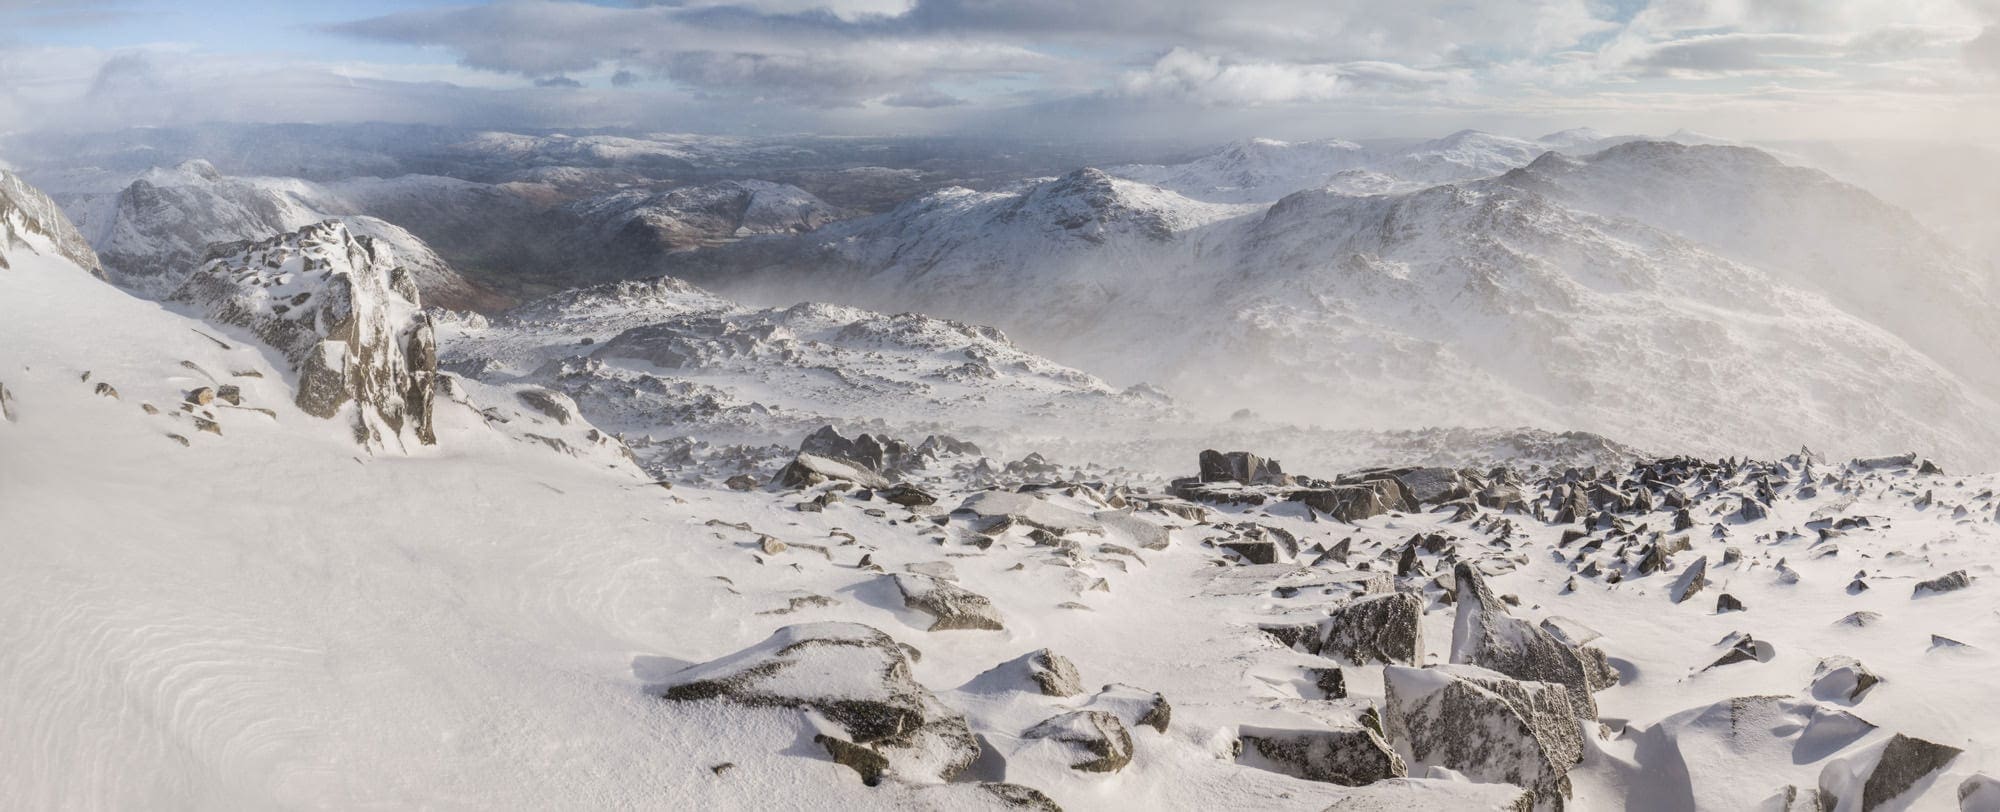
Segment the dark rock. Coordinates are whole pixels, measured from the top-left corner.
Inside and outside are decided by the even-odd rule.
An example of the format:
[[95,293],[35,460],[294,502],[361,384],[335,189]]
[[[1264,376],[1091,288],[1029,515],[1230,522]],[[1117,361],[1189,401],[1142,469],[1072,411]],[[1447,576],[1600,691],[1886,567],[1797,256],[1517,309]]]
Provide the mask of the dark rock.
[[1913,589],[1913,597],[1920,597],[1960,590],[1970,586],[1972,579],[1965,570],[1956,570],[1944,576],[1918,583]]
[[1199,475],[1201,483],[1234,482],[1245,484],[1290,484],[1290,479],[1284,474],[1277,460],[1268,460],[1248,452],[1230,452],[1226,453],[1205,449],[1199,456]]
[[[1820,801],[1824,809],[1849,809],[1866,812],[1884,808],[1922,781],[1941,771],[1962,753],[1960,749],[1897,733],[1879,749],[1828,764],[1819,777]],[[1859,804],[1843,805],[1842,801],[1859,795]]]
[[937,497],[925,489],[906,483],[895,485],[882,493],[882,497],[889,502],[910,507],[936,504]]
[[1321,694],[1321,699],[1340,699],[1348,697],[1343,670],[1337,666],[1329,667],[1314,667],[1305,669],[1307,674]]

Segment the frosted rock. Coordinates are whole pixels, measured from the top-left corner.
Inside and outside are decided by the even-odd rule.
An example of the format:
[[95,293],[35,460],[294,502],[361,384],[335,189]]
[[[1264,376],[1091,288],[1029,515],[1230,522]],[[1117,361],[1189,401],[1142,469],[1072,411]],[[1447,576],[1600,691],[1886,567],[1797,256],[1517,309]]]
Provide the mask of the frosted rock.
[[1579,719],[1596,718],[1596,707],[1590,693],[1608,686],[1601,670],[1588,665],[1580,651],[1533,624],[1510,615],[1505,604],[1498,600],[1486,585],[1483,574],[1468,562],[1461,562],[1455,566],[1456,594],[1456,613],[1449,661],[1454,664],[1476,665],[1516,679],[1561,684],[1569,689],[1566,695]]
[[353,236],[340,221],[327,221],[257,242],[228,243],[210,247],[200,270],[186,278],[171,298],[196,305],[213,321],[247,329],[289,360],[299,377],[297,403],[304,412],[329,419],[350,402],[358,405],[353,428],[358,441],[375,444],[408,428],[424,445],[436,442],[431,415],[436,374],[435,335],[404,269],[388,246],[366,236]]
[[[814,711],[837,725],[845,735],[832,744],[820,742],[838,759],[868,776],[885,771],[946,781],[965,769],[978,756],[978,746],[963,716],[948,707],[913,678],[911,652],[881,631],[860,624],[828,622],[784,626],[763,642],[717,660],[689,667],[669,678],[662,697],[673,702],[722,701],[757,707],[787,707]],[[855,746],[881,757],[880,761],[851,749]]]
[[1023,733],[1022,738],[1032,740],[1045,740],[1067,746],[1071,752],[1070,768],[1084,772],[1118,772],[1131,762],[1133,750],[1130,734],[1116,715],[1100,711],[1072,711],[1040,722]]
[[1388,739],[1409,757],[1410,766],[1441,766],[1478,781],[1511,783],[1534,792],[1536,808],[1558,808],[1569,793],[1568,771],[1582,759],[1581,732],[1567,688],[1559,684],[1519,681],[1487,669],[1463,665],[1448,665],[1421,669],[1402,666],[1385,667],[1384,726]]
[[935,617],[929,631],[960,630],[1000,630],[1004,628],[999,613],[989,599],[946,581],[916,573],[900,573],[883,576],[892,580],[909,608],[920,610]]

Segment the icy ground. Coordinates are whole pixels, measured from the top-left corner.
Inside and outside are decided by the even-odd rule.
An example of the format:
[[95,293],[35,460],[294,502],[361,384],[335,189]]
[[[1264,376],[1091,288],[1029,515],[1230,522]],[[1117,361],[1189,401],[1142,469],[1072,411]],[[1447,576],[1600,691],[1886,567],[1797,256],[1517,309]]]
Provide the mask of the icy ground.
[[[0,808],[974,808],[1051,803],[1066,809],[1704,809],[1809,808],[1831,797],[1852,808],[1991,809],[1995,733],[1994,477],[1925,473],[1920,460],[1705,463],[1642,482],[1633,470],[1479,472],[1476,498],[1438,492],[1415,510],[1369,502],[1370,487],[1223,483],[1140,492],[1107,482],[982,490],[927,477],[928,494],[847,483],[659,486],[614,450],[584,441],[591,426],[521,408],[508,385],[455,378],[438,405],[436,447],[359,447],[344,424],[300,412],[286,360],[248,335],[118,291],[60,259],[14,250],[0,281],[0,539]],[[923,724],[913,744],[869,729],[853,711],[884,704]],[[238,385],[240,409],[214,404],[208,432],[180,405],[193,389]],[[1298,487],[1340,497],[1334,504],[1282,500]],[[1509,646],[1550,654],[1524,665]],[[1333,668],[1346,697],[1327,698]]]

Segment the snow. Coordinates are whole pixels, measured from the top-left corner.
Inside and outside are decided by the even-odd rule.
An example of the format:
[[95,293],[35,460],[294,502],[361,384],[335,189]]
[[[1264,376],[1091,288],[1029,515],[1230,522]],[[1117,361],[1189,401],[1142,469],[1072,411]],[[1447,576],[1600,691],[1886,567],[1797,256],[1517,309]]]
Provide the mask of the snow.
[[[1990,437],[1988,396],[1897,333],[1757,259],[1755,241],[1704,247],[1682,234],[1721,225],[1690,216],[1670,231],[1490,179],[1383,197],[1309,192],[1268,209],[1207,203],[1100,173],[1081,172],[1003,192],[951,191],[836,233],[861,257],[905,236],[937,253],[893,269],[967,309],[1012,319],[1125,320],[1074,336],[1105,344],[1098,366],[1066,366],[982,323],[812,303],[760,309],[676,280],[572,290],[493,319],[446,317],[436,329],[453,368],[438,388],[436,446],[359,446],[346,425],[300,411],[286,348],[96,280],[45,233],[0,241],[0,551],[0,807],[991,808],[997,800],[972,780],[1032,786],[1068,809],[1501,809],[1520,795],[1487,772],[1433,768],[1359,788],[1303,780],[1234,750],[1242,733],[1356,724],[1389,693],[1426,697],[1477,668],[1450,665],[1462,610],[1431,575],[1394,579],[1395,562],[1414,536],[1447,535],[1513,619],[1502,632],[1600,648],[1619,681],[1598,693],[1570,779],[1575,809],[1746,809],[1795,793],[1833,789],[1851,806],[1899,735],[1963,750],[1897,800],[1919,810],[1992,803],[1996,753],[2000,476],[1920,471],[1933,451],[1976,450]],[[1623,568],[1675,521],[1670,509],[1618,518],[1648,528],[1584,551],[1564,526],[1516,513],[1456,521],[1450,508],[1335,522],[1297,503],[1207,507],[1218,525],[1151,508],[1161,479],[1194,471],[1194,447],[1242,439],[1341,446],[1285,468],[1330,478],[1335,460],[1389,463],[1456,454],[1486,463],[1591,462],[1622,473],[1636,452],[1598,436],[1481,430],[1342,435],[1259,421],[1201,422],[1084,371],[1171,369],[1210,342],[1238,366],[1273,356],[1330,359],[1236,388],[1263,410],[1280,383],[1417,421],[1493,401],[1495,416],[1610,429],[1663,446],[1761,452],[1808,435],[1843,447],[1922,444],[1925,454],[1841,462],[1803,455],[1690,483],[1688,546],[1660,573]],[[907,675],[971,725],[984,753],[958,784],[907,774],[872,789],[813,742],[829,721],[799,708],[661,700],[660,686],[737,671],[796,626],[859,636],[859,623],[913,649]],[[855,490],[725,489],[706,471],[662,482],[643,438],[791,445],[819,420],[880,430],[990,433],[1011,452],[1048,451],[1069,484],[993,491],[949,465],[920,473],[939,503],[907,509]],[[1259,625],[1316,623],[1354,596],[1383,587],[1424,605],[1418,667],[1352,662],[1282,646]],[[1078,747],[1029,735],[1041,724],[1095,736],[1078,711],[1116,715],[1131,733],[1131,762],[1109,774],[1074,770]],[[838,654],[762,687],[794,697],[853,698],[877,687],[857,670],[881,661]],[[1069,698],[1005,688],[980,675],[1044,648],[1073,662],[1085,691]],[[1243,521],[1290,533],[1305,550],[1252,567],[1214,545]],[[253,307],[298,295],[302,257],[244,269]],[[938,628],[904,593],[988,607],[1004,628]],[[212,434],[182,405],[196,387],[239,386],[242,409],[215,404]],[[1509,144],[1468,133],[1429,148],[1443,162],[1471,160]],[[546,385],[574,396],[577,415],[559,419],[522,400]],[[1322,700],[1305,669],[1342,667],[1349,697]],[[1165,732],[1135,723],[1155,691],[1173,707]],[[1030,261],[1033,285],[1014,298],[997,262]],[[1068,257],[1133,263],[1071,278]],[[1345,539],[1356,567],[1307,561]],[[740,421],[661,407],[722,402]],[[1962,587],[1915,597],[1918,584],[1959,572]],[[1028,519],[987,536],[975,515]],[[1760,656],[1711,666],[1752,637]],[[1452,562],[1427,551],[1416,559],[1439,574]],[[1860,664],[1881,681],[1855,697]],[[1716,613],[1723,593],[1746,608]]]

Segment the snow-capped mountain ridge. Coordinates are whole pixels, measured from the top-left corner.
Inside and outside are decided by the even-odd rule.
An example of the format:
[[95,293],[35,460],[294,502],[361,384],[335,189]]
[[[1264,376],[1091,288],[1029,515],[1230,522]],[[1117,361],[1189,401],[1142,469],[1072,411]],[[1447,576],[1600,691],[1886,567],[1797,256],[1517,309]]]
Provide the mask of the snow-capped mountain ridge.
[[[1110,370],[1163,384],[1187,401],[1226,410],[1247,391],[1285,392],[1298,397],[1286,419],[1378,427],[1468,423],[1583,428],[1655,448],[1855,447],[1888,425],[1897,442],[1955,459],[2000,459],[2000,436],[1990,429],[1997,389],[1964,353],[1943,352],[1925,325],[1862,306],[1852,285],[1799,272],[1783,260],[1787,240],[1806,240],[1809,231],[1794,228],[1763,242],[1734,243],[1645,199],[1592,199],[1556,181],[1530,182],[1560,166],[1590,166],[1609,188],[1643,189],[1646,176],[1612,180],[1623,164],[1681,166],[1675,186],[1756,201],[1778,193],[1732,187],[1781,182],[1803,212],[1873,200],[1852,187],[1785,180],[1806,176],[1763,154],[1727,147],[1656,147],[1634,142],[1585,160],[1544,153],[1536,168],[1397,194],[1358,196],[1335,190],[1298,192],[1268,207],[1204,204],[1167,190],[1086,171],[1005,191],[940,193],[879,216],[759,247],[746,267],[727,266],[699,280],[717,286],[994,322],[1039,352],[1086,369]],[[1955,283],[1965,272],[1948,259],[1916,271],[1963,295],[1952,312],[1978,308],[1983,294]],[[1876,202],[1856,210],[1887,224],[1881,234],[1921,241],[1898,224],[1908,219]],[[1698,382],[1670,400],[1647,394],[1658,379]],[[1460,134],[1440,146],[1491,144],[1482,134]]]

